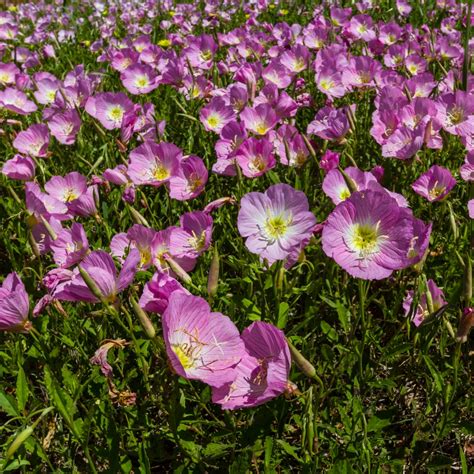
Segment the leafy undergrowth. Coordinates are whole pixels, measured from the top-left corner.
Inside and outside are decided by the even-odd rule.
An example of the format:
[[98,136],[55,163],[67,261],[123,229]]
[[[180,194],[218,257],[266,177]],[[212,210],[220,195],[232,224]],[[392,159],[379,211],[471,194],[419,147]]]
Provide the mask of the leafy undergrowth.
[[[226,196],[233,199],[212,211],[212,241],[207,244],[189,275],[172,265],[171,272],[192,295],[206,299],[212,310],[228,316],[241,332],[254,321],[266,321],[281,330],[303,358],[303,370],[293,363],[287,377],[290,382],[285,393],[258,406],[226,411],[212,401],[212,388],[203,382],[176,375],[165,350],[160,314],[143,314],[133,305],[164,260],[137,268],[131,285],[104,303],[60,300],[51,284],[58,263],[49,250],[41,254],[31,228],[51,219],[51,210],[41,212],[25,199],[25,184],[4,174],[0,178],[0,274],[18,272],[29,296],[31,310],[48,293],[52,301],[19,332],[0,333],[0,439],[2,472],[333,472],[473,472],[474,438],[472,375],[472,340],[462,343],[456,332],[465,308],[470,307],[471,225],[466,205],[473,192],[458,173],[466,154],[463,132],[451,133],[448,126],[437,128],[442,146],[435,149],[422,140],[418,149],[400,159],[382,151],[371,129],[383,85],[373,82],[365,88],[347,84],[341,97],[330,97],[317,82],[314,63],[320,48],[310,47],[306,67],[278,90],[298,102],[294,114],[279,117],[277,127],[291,123],[301,135],[304,162],[292,167],[283,164],[281,142],[275,164],[251,179],[238,165],[233,177],[210,171],[216,162],[215,143],[219,138],[199,114],[211,101],[211,92],[241,82],[258,97],[267,80],[258,75],[254,86],[234,76],[237,66],[261,64],[264,68],[284,51],[292,49],[314,25],[325,48],[332,43],[346,46],[350,56],[371,55],[387,71],[387,44],[378,45],[344,32],[353,15],[365,14],[373,18],[376,37],[391,20],[401,25],[396,43],[402,46],[410,40],[433,77],[433,102],[451,87],[462,89],[466,5],[436,6],[434,1],[414,2],[408,16],[390,0],[354,7],[343,26],[332,25],[330,8],[317,2],[236,2],[175,4],[151,0],[146,2],[39,2],[11,8],[0,17],[20,28],[11,38],[3,37],[4,64],[17,64],[19,76],[12,86],[0,73],[1,88],[16,87],[40,107],[23,116],[1,106],[2,130],[0,149],[3,163],[20,151],[14,142],[19,132],[34,124],[44,123],[65,107],[65,91],[54,92],[47,104],[34,95],[46,71],[62,82],[77,65],[84,65],[84,100],[68,109],[76,111],[82,126],[68,146],[51,137],[46,156],[31,157],[36,169],[31,178],[42,187],[53,177],[79,171],[95,189],[96,212],[71,216],[84,229],[91,250],[109,250],[113,237],[137,224],[157,231],[180,225],[180,216]],[[432,224],[431,238],[417,262],[407,261],[382,279],[352,277],[323,250],[325,234],[319,229],[299,247],[292,265],[279,258],[272,264],[250,251],[237,225],[243,197],[283,182],[304,193],[317,223],[324,223],[336,205],[321,188],[327,172],[320,161],[328,150],[338,153],[341,170],[354,165],[366,171],[382,165],[381,186],[404,196],[417,219]],[[124,92],[137,105],[154,104],[153,128],[165,120],[164,130],[152,132],[153,140],[175,144],[186,155],[198,155],[210,174],[203,190],[185,201],[171,198],[168,186],[148,186],[141,183],[114,184],[102,173],[119,165],[129,165],[130,153],[144,142],[140,132],[124,138],[123,124],[109,131],[84,105],[88,97],[105,92]],[[112,57],[123,45],[129,48],[145,34],[161,55],[174,50],[179,58],[189,39],[205,33],[217,42],[219,33],[236,32],[239,42],[219,45],[208,67],[200,68],[183,59],[180,64],[185,80],[171,84],[162,82],[149,93],[134,95],[125,86],[120,72],[112,67]],[[432,164],[447,168],[458,180],[446,199],[431,202],[410,187]],[[356,104],[348,129],[333,141],[310,131],[317,112],[328,104],[338,110]],[[425,297],[429,279],[444,291],[443,303],[435,312]],[[413,309],[422,308],[423,324],[415,325],[403,304],[409,290],[415,291]],[[89,361],[104,343],[111,347],[105,357],[113,370],[105,377],[103,365]],[[444,56],[424,43],[431,34],[433,44],[445,40],[458,51]],[[38,57],[28,65],[15,54],[23,46]],[[167,64],[163,57],[151,63],[162,80]],[[354,181],[338,173],[351,199]],[[450,74],[456,74],[456,85],[441,86]],[[235,48],[247,38],[248,56]],[[411,77],[406,69],[393,67],[405,81]],[[472,96],[472,77],[467,70],[468,93]],[[134,201],[124,194],[131,187],[135,193]],[[153,257],[142,251],[141,264]],[[447,32],[448,22],[459,35]],[[63,229],[73,223],[61,218]],[[195,89],[201,78],[209,83]],[[341,74],[350,66],[339,64]],[[472,126],[474,114],[466,121]]]

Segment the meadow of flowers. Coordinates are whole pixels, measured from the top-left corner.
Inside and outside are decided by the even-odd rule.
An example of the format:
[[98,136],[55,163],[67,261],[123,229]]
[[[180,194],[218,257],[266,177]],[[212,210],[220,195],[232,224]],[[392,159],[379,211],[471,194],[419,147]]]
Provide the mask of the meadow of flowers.
[[0,13],[0,472],[150,473],[155,472],[332,472],[474,472],[473,344],[469,332],[474,322],[471,251],[474,208],[474,74],[471,64],[472,1],[438,0],[323,1],[231,0],[180,3],[172,0],[44,0],[7,6]]

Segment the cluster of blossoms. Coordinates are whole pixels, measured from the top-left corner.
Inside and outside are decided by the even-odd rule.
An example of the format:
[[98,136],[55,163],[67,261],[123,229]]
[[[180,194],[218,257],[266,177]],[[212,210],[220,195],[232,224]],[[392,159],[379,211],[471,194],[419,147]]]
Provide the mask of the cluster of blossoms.
[[[64,301],[100,303],[120,308],[120,293],[133,288],[137,273],[153,271],[141,292],[138,303],[142,310],[161,315],[166,352],[176,374],[211,385],[213,401],[228,409],[259,405],[286,390],[290,366],[289,347],[281,330],[265,322],[255,322],[240,333],[229,317],[211,311],[207,303],[185,288],[200,258],[211,246],[214,222],[210,212],[233,199],[224,197],[175,218],[180,224],[157,230],[140,223],[110,235],[110,251],[94,250],[85,231],[89,217],[101,223],[100,207],[111,183],[122,187],[122,198],[135,213],[136,194],[161,194],[182,202],[204,197],[210,171],[224,183],[254,184],[260,176],[277,183],[275,170],[298,176],[312,173],[310,157],[317,160],[324,176],[318,198],[282,182],[242,196],[235,224],[247,247],[268,268],[278,261],[288,270],[299,261],[306,247],[321,245],[323,253],[356,279],[385,280],[395,272],[421,263],[427,255],[433,225],[416,217],[409,204],[418,195],[430,204],[448,199],[459,178],[474,182],[474,75],[467,74],[465,88],[460,90],[463,51],[457,26],[464,20],[465,9],[451,0],[437,0],[439,10],[447,13],[438,28],[415,28],[404,22],[412,7],[404,0],[396,0],[398,21],[375,22],[369,12],[376,2],[361,0],[352,8],[316,6],[307,25],[267,24],[258,17],[272,5],[268,1],[207,2],[202,11],[191,4],[163,1],[157,10],[155,0],[118,5],[114,2],[86,2],[87,22],[95,28],[99,37],[82,45],[101,64],[95,72],[76,64],[62,77],[38,69],[56,58],[55,46],[74,38],[84,18],[73,24],[57,2],[32,9],[24,5],[11,12],[0,12],[0,104],[2,135],[12,138],[1,173],[23,185],[33,252],[56,265],[41,277],[46,293],[35,305],[32,315],[37,316],[49,305]],[[59,160],[60,151],[80,149],[91,130],[104,140],[106,150],[115,145],[122,162],[109,162],[94,175],[102,156],[87,176],[75,171],[46,179],[44,168]],[[164,121],[157,93],[169,90],[178,106],[209,141],[216,156],[197,155],[170,142],[174,125]],[[9,274],[0,289],[0,329],[19,332],[30,330],[28,295],[16,272]],[[374,97],[370,134],[381,154],[380,164],[366,171],[354,165],[364,158],[349,154],[360,130],[360,104]],[[444,295],[431,279],[423,296],[409,293],[403,306],[416,326],[445,305]],[[384,164],[391,159],[390,165],[422,170],[402,196],[384,177]],[[211,28],[227,22],[240,7],[246,15],[245,23],[226,32],[194,34],[196,24]],[[447,141],[466,155],[460,170],[454,159],[443,166],[435,163]],[[124,347],[122,342],[107,343],[93,358],[108,378],[107,351],[112,347]],[[170,14],[159,22],[161,39],[156,42],[152,24],[160,10]],[[328,203],[332,208],[318,225],[315,214],[321,215]],[[108,90],[110,75],[123,90]],[[474,219],[474,200],[470,200],[466,214]],[[301,129],[299,117],[309,117]],[[127,25],[125,38],[119,24]],[[348,156],[354,166],[343,165]]]

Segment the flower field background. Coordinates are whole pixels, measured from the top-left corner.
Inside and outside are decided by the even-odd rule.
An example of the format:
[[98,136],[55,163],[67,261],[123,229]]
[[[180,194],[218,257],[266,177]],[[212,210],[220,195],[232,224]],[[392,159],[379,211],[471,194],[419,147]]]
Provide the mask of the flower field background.
[[474,432],[472,374],[472,220],[474,213],[474,77],[471,67],[471,3],[451,0],[330,2],[221,1],[181,3],[164,0],[63,1],[8,4],[0,12],[0,281],[0,472],[266,472],[474,472]]

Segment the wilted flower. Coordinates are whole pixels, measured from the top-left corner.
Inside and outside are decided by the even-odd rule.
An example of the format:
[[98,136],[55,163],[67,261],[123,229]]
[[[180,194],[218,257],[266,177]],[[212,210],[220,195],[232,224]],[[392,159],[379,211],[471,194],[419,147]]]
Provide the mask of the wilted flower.
[[[430,309],[428,303],[428,297],[426,293],[422,294],[417,306],[412,310],[412,306],[414,295],[414,291],[410,290],[405,298],[403,302],[403,307],[405,312],[405,316],[410,317],[415,326],[421,325],[426,318],[430,315]],[[443,292],[432,279],[427,281],[427,291],[429,291],[432,304],[431,312],[435,313],[448,303],[445,301]]]
[[31,328],[31,324],[28,320],[29,308],[29,301],[27,292],[23,283],[17,274],[14,272],[8,275],[4,280],[0,289],[0,330],[14,332],[26,332]]

